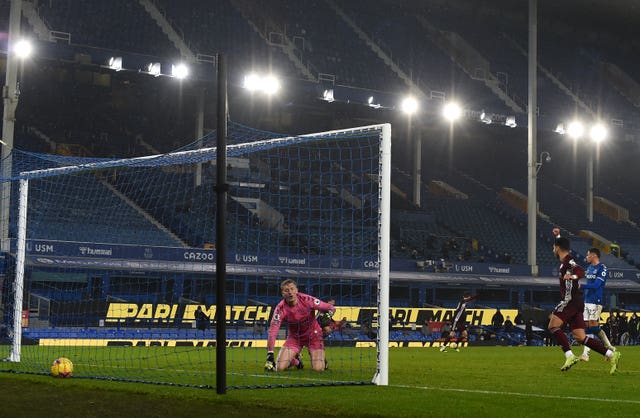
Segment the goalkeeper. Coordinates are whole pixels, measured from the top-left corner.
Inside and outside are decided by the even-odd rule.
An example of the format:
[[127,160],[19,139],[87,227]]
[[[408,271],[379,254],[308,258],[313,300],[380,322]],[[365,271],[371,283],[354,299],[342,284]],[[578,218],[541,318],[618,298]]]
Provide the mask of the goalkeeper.
[[[335,309],[332,305],[306,294],[299,293],[295,280],[287,279],[282,282],[280,286],[283,299],[276,307],[270,324],[268,334],[266,370],[271,371],[275,370],[281,371],[293,366],[302,369],[302,364],[299,355],[303,347],[307,345],[310,356],[313,370],[320,371],[325,370],[325,354],[322,330],[315,316],[315,311],[334,313]],[[274,357],[274,350],[277,334],[283,322],[288,322],[288,336],[276,359]]]

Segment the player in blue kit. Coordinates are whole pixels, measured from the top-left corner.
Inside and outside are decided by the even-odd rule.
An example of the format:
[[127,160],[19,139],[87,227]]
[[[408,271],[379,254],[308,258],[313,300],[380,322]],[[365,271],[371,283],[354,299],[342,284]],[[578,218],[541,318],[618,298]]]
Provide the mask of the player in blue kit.
[[[580,284],[580,287],[584,292],[583,298],[585,303],[584,318],[587,327],[585,331],[588,336],[592,338],[597,335],[608,350],[615,351],[615,348],[611,344],[605,332],[600,326],[600,318],[603,307],[604,290],[608,274],[607,266],[600,262],[600,251],[596,248],[590,248],[587,253],[586,260],[589,264],[586,270],[585,276],[587,280],[586,284]],[[590,348],[584,345],[584,350],[579,359],[583,361],[589,361],[589,356]]]

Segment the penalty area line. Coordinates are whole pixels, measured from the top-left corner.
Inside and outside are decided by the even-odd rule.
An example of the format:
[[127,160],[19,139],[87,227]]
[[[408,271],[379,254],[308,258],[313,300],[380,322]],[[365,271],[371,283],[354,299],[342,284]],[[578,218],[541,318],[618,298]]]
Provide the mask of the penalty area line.
[[591,401],[617,403],[640,404],[640,400],[611,399],[603,398],[592,398],[576,396],[550,395],[543,394],[525,393],[502,391],[478,390],[472,389],[444,388],[421,386],[397,385],[389,385],[389,387],[393,387],[409,389],[415,389],[450,392],[471,393],[494,395],[516,396],[536,398],[544,398],[566,400]]

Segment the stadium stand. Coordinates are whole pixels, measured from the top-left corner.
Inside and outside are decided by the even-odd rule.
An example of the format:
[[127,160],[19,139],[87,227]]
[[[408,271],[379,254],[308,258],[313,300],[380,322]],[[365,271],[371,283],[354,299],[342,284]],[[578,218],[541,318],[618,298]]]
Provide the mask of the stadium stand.
[[[464,97],[466,108],[519,115],[484,82],[489,75],[496,77],[499,88],[524,109],[526,94],[526,31],[516,28],[526,16],[483,2],[427,2],[415,5],[385,1],[375,4],[359,0],[302,0],[296,8],[281,0],[267,0],[261,13],[250,13],[243,1],[163,0],[154,2],[194,52],[229,54],[232,73],[237,76],[244,68],[267,66],[290,80],[316,80],[323,73],[334,84],[356,87],[373,95],[378,91],[406,91],[409,83],[393,69],[398,68],[426,93],[443,92],[445,97]],[[526,195],[526,146],[521,128],[506,134],[503,126],[461,127],[453,134],[433,121],[431,108],[424,134],[421,207],[411,202],[412,188],[407,162],[411,156],[404,142],[394,142],[394,196],[392,226],[392,257],[413,261],[432,260],[492,261],[527,264],[526,214],[497,198],[505,186]],[[625,51],[631,47],[609,39],[588,37],[585,28],[570,28],[554,20],[543,22],[541,64],[554,78],[538,73],[540,119],[574,114],[577,98],[598,114],[624,122],[618,138],[622,144],[602,151],[595,192],[629,210],[629,222],[615,221],[596,211],[593,224],[585,221],[584,151],[559,142],[548,130],[540,133],[539,150],[550,151],[554,161],[543,166],[539,176],[538,264],[556,264],[549,249],[551,226],[560,225],[574,240],[575,252],[582,257],[592,242],[578,236],[585,228],[621,245],[620,259],[604,253],[602,260],[612,268],[640,269],[640,206],[638,177],[620,168],[637,166],[633,137],[637,108],[602,76],[602,62],[611,60],[637,79],[639,74]],[[104,156],[141,155],[181,148],[193,138],[194,91],[187,86],[175,87],[167,80],[87,69],[79,64],[40,60],[43,65],[23,70],[16,142],[23,150]],[[194,178],[186,173],[178,184],[168,184],[159,170],[154,183],[156,202],[140,202],[122,186],[128,182],[127,173],[118,173],[115,179],[91,179],[85,185],[127,215],[117,234],[105,229],[81,205],[73,209],[75,226],[49,218],[45,208],[31,208],[37,237],[85,241],[93,239],[81,225],[91,223],[102,241],[141,245],[138,231],[153,232],[155,245],[180,246],[182,241],[200,247],[215,240],[214,216],[202,224],[194,224],[190,211],[215,212],[213,190],[204,186],[187,195]],[[288,201],[288,232],[262,226],[259,232],[274,238],[260,245],[242,226],[259,221],[235,198],[227,203],[239,221],[227,225],[240,248],[249,251],[286,241],[308,253],[330,255],[335,246],[354,247],[346,252],[355,257],[361,243],[335,233],[329,238],[325,231],[341,229],[322,214],[325,208],[348,208],[320,183],[317,188],[301,190],[297,184],[282,184],[276,173],[258,173],[250,168],[230,167],[231,197],[260,198],[259,189],[240,184],[252,182],[288,191],[279,197]],[[156,57],[176,57],[181,54],[138,1],[52,0],[38,3],[38,12],[51,29],[69,32],[73,44]],[[250,122],[283,124],[278,129],[297,133],[310,129],[300,113],[313,113],[323,126],[383,119],[390,114],[352,113],[345,107],[327,110],[324,103],[311,106],[305,101],[287,98],[287,106],[303,109]],[[461,63],[465,57],[447,49],[442,39],[456,35],[488,63],[487,67],[470,70]],[[438,180],[467,195],[469,199],[452,199],[431,193],[427,185]],[[181,194],[182,213],[171,219],[159,203]],[[63,295],[44,287],[33,291],[42,298],[76,301],[83,291]],[[295,211],[300,201],[310,197],[318,217],[300,218]],[[0,2],[0,28],[7,29],[8,2]],[[395,118],[394,135],[407,136],[404,119]],[[136,301],[135,292],[123,290],[109,296]],[[414,300],[402,295],[393,298],[397,306],[412,306]],[[309,177],[320,177],[323,167],[309,164]],[[240,296],[233,303],[243,303],[258,293]],[[605,53],[595,50],[598,43],[613,47]],[[355,194],[374,195],[376,190],[351,190]],[[313,242],[300,242],[309,230],[313,232]],[[142,213],[160,223],[165,231],[150,223]],[[450,161],[446,149],[455,136]],[[94,118],[77,118],[82,112],[91,113]],[[376,48],[392,58],[386,63]],[[542,306],[555,303],[540,296]],[[60,203],[52,196],[49,204],[54,208]],[[273,303],[278,297],[267,296],[264,303]],[[290,42],[293,46],[293,57],[286,53]],[[451,305],[455,300],[444,298],[442,304]],[[585,40],[576,49],[576,38]],[[204,176],[208,186],[214,178]]]

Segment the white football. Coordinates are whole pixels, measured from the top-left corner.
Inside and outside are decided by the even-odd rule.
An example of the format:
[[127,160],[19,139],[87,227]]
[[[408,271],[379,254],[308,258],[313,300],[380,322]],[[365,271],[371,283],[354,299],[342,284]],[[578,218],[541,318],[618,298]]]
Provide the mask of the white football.
[[457,343],[455,342],[451,342],[450,345],[450,347],[454,349],[457,348]]

